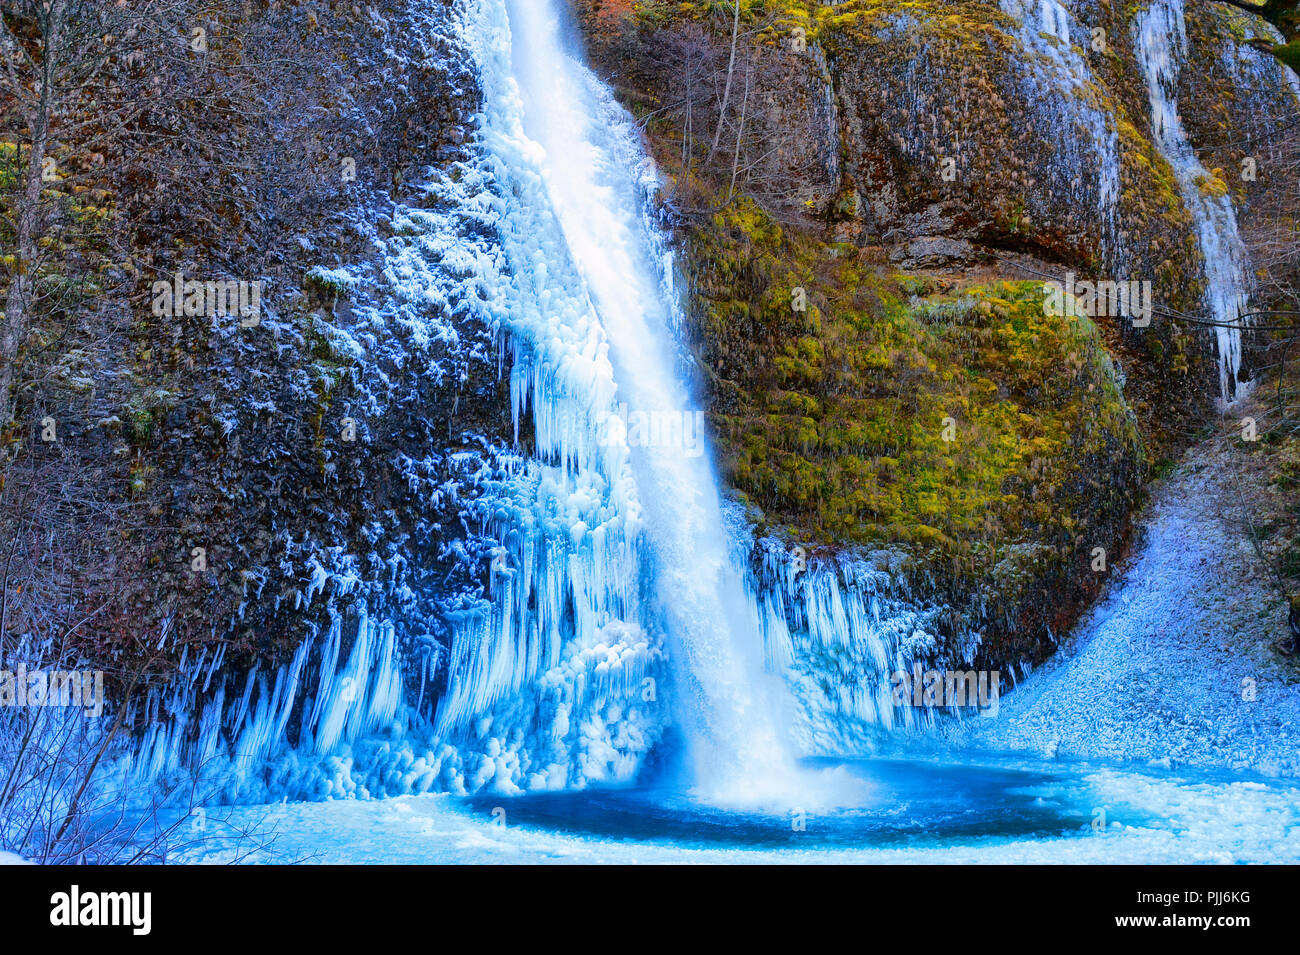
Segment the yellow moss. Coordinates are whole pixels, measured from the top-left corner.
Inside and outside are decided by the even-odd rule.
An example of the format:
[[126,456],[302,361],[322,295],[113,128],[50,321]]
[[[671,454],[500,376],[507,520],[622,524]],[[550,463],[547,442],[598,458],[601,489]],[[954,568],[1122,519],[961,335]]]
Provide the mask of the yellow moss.
[[[1078,485],[1080,463],[1092,461],[1098,484],[1112,458],[1135,465],[1140,455],[1135,423],[1123,400],[1097,328],[1090,321],[1047,314],[1041,283],[1005,282],[965,290],[959,297],[916,296],[929,289],[924,279],[879,276],[859,258],[800,235],[782,233],[751,205],[716,215],[711,228],[693,236],[691,254],[703,300],[704,358],[727,385],[728,404],[713,415],[726,473],[733,485],[799,536],[835,541],[888,542],[957,553],[977,541],[999,546],[1026,538],[1050,539],[1083,523],[1096,505]],[[808,309],[796,311],[790,292],[804,288]]]

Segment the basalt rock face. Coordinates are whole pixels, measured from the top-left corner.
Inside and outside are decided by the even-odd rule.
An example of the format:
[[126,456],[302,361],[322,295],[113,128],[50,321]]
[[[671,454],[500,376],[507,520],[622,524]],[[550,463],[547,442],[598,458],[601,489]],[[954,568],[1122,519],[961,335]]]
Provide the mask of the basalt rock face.
[[[308,90],[326,104],[344,101],[336,116],[294,131],[296,141],[322,143],[299,183],[280,196],[256,196],[270,233],[259,266],[270,273],[263,321],[256,328],[209,327],[198,332],[206,338],[211,397],[188,401],[185,414],[170,414],[140,455],[164,482],[186,481],[181,561],[171,551],[181,540],[154,543],[154,589],[141,602],[151,609],[168,606],[169,588],[213,593],[202,623],[248,650],[242,660],[226,656],[223,666],[233,675],[286,661],[310,631],[342,626],[345,646],[366,615],[384,615],[401,634],[414,659],[435,660],[446,648],[445,612],[479,587],[474,560],[462,558],[464,532],[458,490],[492,458],[491,443],[509,438],[511,426],[498,342],[438,272],[458,266],[422,255],[427,246],[458,239],[471,247],[478,225],[458,211],[459,200],[425,184],[464,158],[469,121],[477,105],[474,80],[455,50],[450,6],[392,3],[327,20],[329,50],[350,50],[342,73],[324,77]],[[193,381],[189,363],[144,374],[161,385],[178,376]],[[191,545],[206,545],[206,573],[195,574],[185,557]],[[312,207],[315,181],[338,183],[341,194]],[[142,336],[167,332],[151,321]],[[189,673],[203,673],[189,653]],[[201,477],[198,493],[185,475]],[[197,263],[184,272],[204,275]]]
[[[500,341],[458,290],[486,226],[455,187],[478,103],[475,77],[456,41],[455,5],[385,2],[325,11],[297,5],[231,5],[208,20],[206,54],[156,67],[166,79],[99,162],[96,184],[111,210],[99,241],[118,251],[94,304],[96,321],[57,331],[63,316],[51,307],[40,345],[95,359],[76,382],[50,373],[24,393],[19,419],[58,422],[58,441],[26,443],[9,472],[5,519],[12,528],[49,521],[85,551],[71,553],[58,585],[79,594],[72,616],[87,616],[72,639],[84,664],[109,671],[111,703],[146,733],[139,755],[140,773],[214,756],[217,732],[235,737],[245,717],[274,706],[291,737],[321,732],[296,690],[360,642],[409,657],[408,684],[389,694],[428,698],[449,645],[449,619],[481,597],[488,546],[465,522],[466,503],[493,477],[514,434]],[[253,315],[208,308],[201,293],[212,280],[258,287],[261,299]],[[149,57],[119,57],[106,66],[123,95],[148,80]],[[159,300],[155,286],[197,281],[193,309]],[[296,55],[269,72],[253,62],[292,35]],[[37,490],[59,475],[65,500],[45,507]],[[181,122],[201,124],[173,147]],[[292,662],[292,685],[274,675]]]
[[[882,546],[906,554],[910,585],[947,605],[935,659],[1006,668],[1042,659],[1121,554],[1146,467],[1178,447],[1202,422],[1219,396],[1214,331],[1168,318],[1170,311],[1212,321],[1204,296],[1207,270],[1198,215],[1153,126],[1152,79],[1160,67],[1141,30],[1142,9],[1101,2],[853,2],[744,4],[733,58],[731,6],[576,2],[594,61],[644,123],[681,218],[695,343],[727,478],[760,522],[758,530],[818,555]],[[1205,174],[1196,188],[1230,194],[1243,223],[1283,185],[1281,168],[1259,160],[1296,99],[1277,63],[1244,42],[1261,31],[1259,23],[1218,3],[1190,1],[1184,12],[1186,47],[1174,40],[1173,99]],[[1080,280],[1150,281],[1156,312],[1149,326],[1103,312],[1082,323],[1044,317],[1040,286],[991,286],[987,280],[1063,280],[1068,272]]]
[[[1083,278],[1151,280],[1162,306],[1195,313],[1200,306],[1202,263],[1194,224],[1171,169],[1154,142],[1147,84],[1135,35],[1135,10],[1107,3],[1010,0],[998,3],[857,1],[827,5],[791,3],[746,9],[740,46],[749,85],[746,148],[751,134],[766,156],[746,159],[740,182],[765,210],[785,220],[804,216],[838,240],[888,248],[890,261],[906,269],[970,267],[1019,252]],[[1292,97],[1278,64],[1242,41],[1262,31],[1261,22],[1207,0],[1187,4],[1188,52],[1173,92],[1194,147],[1248,211],[1280,182],[1281,169],[1262,160]],[[703,7],[644,4],[638,17],[613,13],[614,4],[582,3],[594,57],[635,109],[643,104],[664,165],[672,171],[679,148],[682,61],[692,56],[710,72],[727,68],[730,23],[707,17]],[[1213,378],[1190,366],[1211,359],[1212,339],[1198,334],[1183,342],[1167,327],[1134,335],[1125,323],[1112,323],[1116,347],[1134,357],[1136,404],[1187,410],[1216,397]],[[710,75],[694,125],[711,130],[723,81]],[[719,161],[729,166],[736,117],[730,117]],[[1259,177],[1248,182],[1238,175],[1243,159],[1257,158]]]

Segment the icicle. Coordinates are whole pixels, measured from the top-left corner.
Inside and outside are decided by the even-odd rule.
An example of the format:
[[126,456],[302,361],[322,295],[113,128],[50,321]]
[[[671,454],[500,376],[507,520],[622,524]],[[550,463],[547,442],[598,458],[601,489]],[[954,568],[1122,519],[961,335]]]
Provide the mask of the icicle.
[[1217,195],[1201,187],[1210,174],[1200,162],[1182,124],[1175,96],[1180,73],[1187,58],[1187,40],[1182,0],[1155,0],[1135,18],[1133,29],[1140,62],[1146,78],[1156,146],[1173,169],[1185,204],[1193,219],[1203,259],[1206,284],[1205,299],[1211,316],[1216,323],[1220,394],[1223,401],[1230,403],[1244,396],[1248,388],[1238,382],[1242,359],[1242,324],[1248,292],[1245,248],[1239,234],[1235,209],[1228,193]]

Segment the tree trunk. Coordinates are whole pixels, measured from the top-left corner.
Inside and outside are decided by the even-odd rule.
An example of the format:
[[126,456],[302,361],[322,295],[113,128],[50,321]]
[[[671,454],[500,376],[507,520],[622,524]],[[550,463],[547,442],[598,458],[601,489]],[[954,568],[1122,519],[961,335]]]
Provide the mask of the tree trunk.
[[56,2],[50,8],[44,31],[40,83],[28,120],[31,136],[23,189],[17,200],[15,247],[15,260],[12,279],[4,299],[4,314],[0,324],[0,433],[7,429],[15,414],[16,363],[19,350],[26,336],[30,322],[31,298],[34,286],[32,273],[37,259],[37,243],[40,236],[40,205],[53,99],[53,80],[56,64],[50,61],[62,42],[63,4]]
[[734,7],[733,29],[725,85],[717,125],[710,149],[704,164],[706,168],[718,150],[728,106],[733,77],[735,60],[738,41],[738,34],[740,14],[740,0],[735,0]]
[[729,188],[726,203],[730,204],[734,194],[738,171],[741,148],[745,125],[751,78],[748,69],[746,73],[744,94],[742,100],[735,143]]
[[19,201],[17,221],[14,275],[5,298],[3,322],[0,326],[0,431],[8,426],[14,415],[14,390],[17,354],[27,332],[33,284],[31,272],[36,262],[40,195],[42,188],[42,171],[46,145],[46,131],[42,128],[33,138],[24,189]]

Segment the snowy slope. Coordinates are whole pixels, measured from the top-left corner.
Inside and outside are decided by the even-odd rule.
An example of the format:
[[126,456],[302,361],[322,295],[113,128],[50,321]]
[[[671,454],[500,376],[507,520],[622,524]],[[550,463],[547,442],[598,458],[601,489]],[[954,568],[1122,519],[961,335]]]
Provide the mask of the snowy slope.
[[1079,623],[1072,641],[1047,665],[1002,699],[999,718],[968,722],[953,735],[963,744],[1052,755],[1248,769],[1271,775],[1300,776],[1300,667],[1278,652],[1277,641],[1288,633],[1284,603],[1269,584],[1242,523],[1243,455],[1213,444],[1195,449],[1175,472],[1156,486],[1133,557],[1113,572],[1117,575],[1107,593]]

